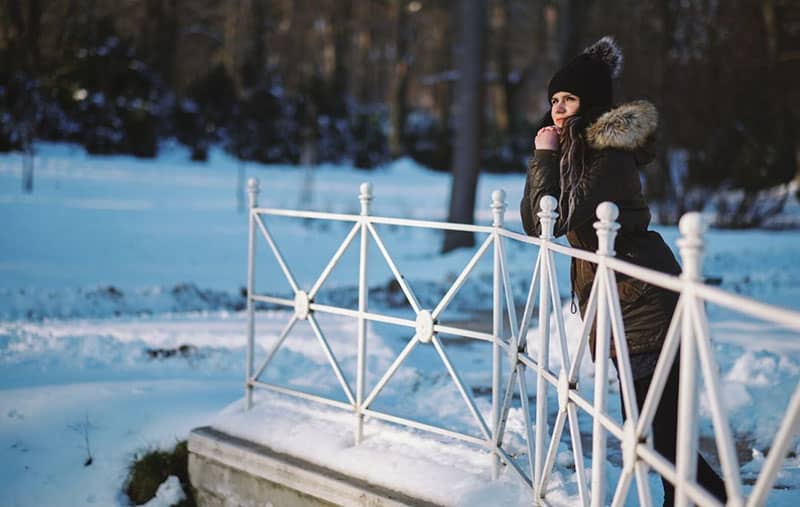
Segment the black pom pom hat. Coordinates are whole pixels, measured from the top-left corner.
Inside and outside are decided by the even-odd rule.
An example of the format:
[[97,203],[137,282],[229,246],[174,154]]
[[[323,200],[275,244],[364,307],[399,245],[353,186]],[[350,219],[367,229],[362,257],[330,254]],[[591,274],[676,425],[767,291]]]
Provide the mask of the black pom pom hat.
[[548,99],[558,92],[569,92],[579,97],[581,101],[581,109],[606,109],[612,105],[612,79],[617,77],[621,74],[623,63],[623,54],[612,37],[606,36],[587,48],[556,73],[551,80],[548,87]]

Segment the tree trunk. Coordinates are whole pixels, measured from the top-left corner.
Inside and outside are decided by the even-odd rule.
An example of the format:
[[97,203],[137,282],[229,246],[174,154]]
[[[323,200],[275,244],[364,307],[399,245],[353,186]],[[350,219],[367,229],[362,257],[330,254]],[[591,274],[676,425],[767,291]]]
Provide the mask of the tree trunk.
[[28,24],[26,34],[26,42],[28,53],[28,65],[32,72],[36,73],[39,69],[41,57],[39,39],[41,31],[41,6],[39,0],[28,0]]
[[585,35],[588,30],[591,5],[593,0],[561,0],[559,4],[560,46],[559,44],[560,65],[565,64],[582,51],[583,46],[581,37]]
[[[451,122],[451,112],[453,97],[453,81],[449,76],[453,68],[454,48],[452,43],[439,44],[435,49],[435,67],[442,77],[436,81],[435,111],[440,121],[440,132],[443,139],[438,142],[444,150],[450,150],[450,145],[449,134]],[[440,28],[443,32],[442,41],[448,41],[452,40],[453,34],[453,22],[448,18]]]
[[7,0],[7,4],[6,6],[8,18],[10,21],[10,29],[6,36],[10,48],[12,53],[16,51],[21,53],[22,49],[20,46],[24,46],[24,42],[20,41],[25,32],[25,24],[21,6],[19,0]]
[[[459,7],[459,45],[457,49],[457,65],[459,77],[456,87],[456,95],[454,159],[452,171],[452,182],[448,221],[473,224],[476,190],[480,166],[480,156],[482,132],[484,96],[483,78],[485,65],[485,49],[487,6],[487,0],[461,0]],[[444,238],[443,252],[448,252],[457,248],[475,246],[474,233],[459,231],[447,231]]]
[[29,134],[25,134],[23,150],[22,169],[22,189],[24,193],[33,193],[34,162],[35,160],[33,146]]
[[501,134],[508,135],[513,119],[513,108],[511,102],[511,97],[513,93],[513,84],[510,79],[511,69],[509,40],[510,36],[509,16],[510,0],[502,0],[494,7],[499,10],[499,23],[494,34],[497,40],[496,51],[497,70],[500,95],[496,112],[496,125]]
[[267,12],[268,6],[265,0],[252,0],[249,10],[250,15],[249,24],[249,40],[242,70],[244,88],[246,93],[250,93],[253,89],[264,85],[267,49],[266,44],[266,33],[268,14]]
[[[681,215],[685,206],[682,198],[677,195],[672,183],[672,164],[670,158],[671,145],[669,115],[661,115],[659,130],[660,134],[656,164],[651,164],[645,175],[648,198],[659,202],[657,220],[663,224],[674,223]],[[659,55],[657,66],[659,106],[669,109],[669,102],[672,72],[669,65],[675,27],[675,16],[670,6],[670,0],[662,0],[659,4],[659,10],[658,14],[661,19],[662,34],[660,34]]]
[[334,65],[333,84],[336,95],[337,94],[344,99],[350,98],[349,67],[348,58],[351,52],[351,35],[354,27],[353,18],[353,4],[352,0],[337,0],[331,21],[334,32]]
[[403,155],[405,151],[403,143],[403,133],[405,126],[405,119],[407,112],[407,105],[406,98],[408,86],[409,71],[408,40],[408,17],[404,0],[395,0],[396,10],[396,56],[392,79],[390,103],[390,121],[389,144],[390,154],[393,159]]
[[175,85],[175,62],[178,39],[178,0],[148,0],[145,6],[145,16],[142,31],[141,46],[145,56],[160,74],[168,85]]

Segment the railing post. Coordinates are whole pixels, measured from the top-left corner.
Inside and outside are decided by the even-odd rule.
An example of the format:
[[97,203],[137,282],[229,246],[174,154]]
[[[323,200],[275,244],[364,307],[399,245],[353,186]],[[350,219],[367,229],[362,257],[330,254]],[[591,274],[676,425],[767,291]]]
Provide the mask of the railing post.
[[536,214],[540,219],[541,228],[540,233],[540,238],[544,240],[550,240],[554,239],[554,228],[558,213],[554,211],[557,207],[558,203],[555,197],[547,195],[540,198],[540,205],[541,211]]
[[249,410],[252,406],[253,376],[254,348],[255,322],[254,313],[254,302],[253,297],[255,289],[254,282],[255,240],[255,209],[258,205],[259,183],[256,178],[249,178],[247,186],[249,206],[248,221],[249,232],[248,233],[248,272],[247,299],[246,303],[248,324],[247,346],[246,353],[246,408]]
[[[685,311],[682,316],[681,327],[680,366],[676,462],[677,476],[675,505],[679,507],[693,505],[685,492],[684,484],[696,479],[698,430],[697,417],[697,352],[691,316],[692,311]],[[683,269],[681,276],[687,283],[684,287],[684,295],[687,309],[699,305],[702,312],[702,301],[695,297],[691,283],[701,281],[703,246],[703,237],[706,227],[701,214],[697,212],[691,212],[683,215],[679,222],[679,229],[681,234],[678,243]]]
[[[502,373],[502,367],[499,341],[503,332],[503,308],[502,285],[500,236],[495,231],[494,243],[493,290],[493,333],[494,339],[492,351],[492,400],[491,417],[493,442],[497,442],[497,434],[499,430],[500,385]],[[492,200],[491,207],[493,219],[492,224],[496,231],[504,226],[504,216],[506,208],[505,195],[504,190],[496,190],[492,192]],[[492,479],[499,478],[500,462],[497,453],[493,451],[492,458]],[[513,368],[514,364],[509,366]]]
[[700,212],[688,212],[682,216],[679,222],[679,228],[681,235],[677,242],[680,252],[683,267],[681,278],[694,281],[700,281],[702,277],[702,261],[704,246],[704,241],[703,236],[706,230],[706,225]]
[[373,198],[371,183],[364,182],[360,186],[360,193],[359,198],[361,205],[361,233],[359,275],[359,293],[358,306],[359,310],[358,325],[357,381],[356,390],[356,419],[355,440],[356,446],[362,441],[364,416],[362,410],[364,399],[366,356],[366,345],[367,323],[365,316],[367,309],[367,255],[368,239],[367,218],[370,212],[370,204]]
[[[545,196],[540,199],[541,211],[537,214],[540,219],[540,239],[545,240],[540,247],[539,331],[538,354],[537,362],[539,366],[537,378],[536,399],[535,455],[534,464],[534,496],[536,503],[543,496],[540,487],[548,435],[547,412],[547,382],[544,376],[544,370],[549,369],[550,294],[550,282],[546,261],[549,254],[547,247],[547,241],[554,239],[554,226],[559,213],[555,212],[558,202],[553,196]],[[520,395],[526,397],[526,392]]]
[[[597,286],[598,291],[597,298],[597,318],[595,352],[595,374],[592,441],[592,480],[591,503],[592,507],[601,507],[605,505],[605,468],[607,435],[598,415],[606,413],[608,386],[608,368],[610,349],[610,306],[606,294],[606,285],[609,279],[606,272],[607,268],[601,260],[595,276],[601,277]],[[599,220],[593,224],[598,238],[598,248],[596,253],[601,256],[610,257],[615,255],[614,243],[620,225],[615,221],[620,213],[616,205],[610,202],[603,202],[597,206],[596,215]]]

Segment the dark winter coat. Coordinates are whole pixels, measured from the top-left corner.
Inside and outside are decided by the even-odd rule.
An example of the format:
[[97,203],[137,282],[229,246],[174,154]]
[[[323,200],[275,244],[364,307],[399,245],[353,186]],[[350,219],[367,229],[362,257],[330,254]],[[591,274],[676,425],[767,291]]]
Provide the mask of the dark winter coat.
[[[632,263],[671,274],[680,274],[680,268],[670,249],[658,233],[648,230],[651,216],[642,192],[639,171],[641,167],[652,160],[652,142],[657,123],[657,111],[650,102],[634,101],[605,112],[585,130],[586,150],[584,171],[574,190],[575,206],[569,228],[565,222],[565,213],[560,213],[555,226],[555,236],[566,235],[571,246],[594,252],[599,247],[594,226],[597,205],[604,201],[614,202],[619,208],[620,227],[615,244],[616,256]],[[623,319],[630,355],[660,351],[677,301],[677,294],[636,279],[616,273]],[[560,153],[552,150],[537,150],[529,165],[521,207],[522,221],[526,234],[540,236],[539,201],[545,195],[560,197]],[[584,316],[597,265],[587,261],[572,259],[571,281]],[[591,343],[594,352],[594,328]]]

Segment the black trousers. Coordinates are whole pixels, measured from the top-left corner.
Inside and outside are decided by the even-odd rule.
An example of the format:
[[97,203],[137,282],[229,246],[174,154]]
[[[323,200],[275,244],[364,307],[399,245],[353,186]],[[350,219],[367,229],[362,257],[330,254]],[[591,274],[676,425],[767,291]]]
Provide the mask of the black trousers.
[[[678,411],[679,375],[679,365],[677,359],[671,370],[659,405],[656,411],[652,426],[652,433],[654,448],[674,465],[676,457],[676,446]],[[724,483],[703,457],[698,452],[697,463],[697,482],[724,504],[727,500]],[[646,395],[652,380],[652,375],[634,381],[634,387],[638,406],[641,411]],[[667,480],[662,478],[664,490],[664,507],[670,507],[674,506],[674,486]],[[622,406],[623,417],[626,417],[623,401]],[[622,401],[622,390],[619,397]]]

